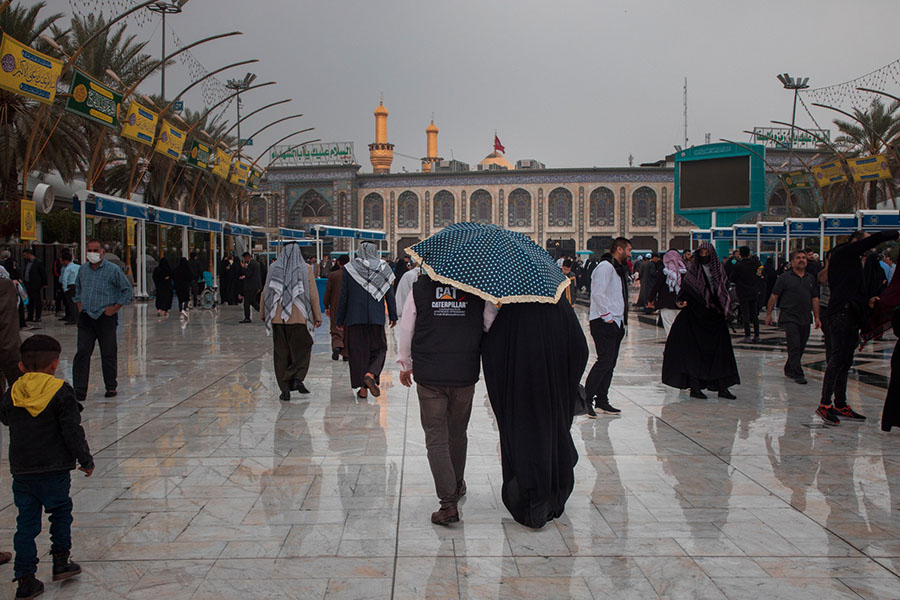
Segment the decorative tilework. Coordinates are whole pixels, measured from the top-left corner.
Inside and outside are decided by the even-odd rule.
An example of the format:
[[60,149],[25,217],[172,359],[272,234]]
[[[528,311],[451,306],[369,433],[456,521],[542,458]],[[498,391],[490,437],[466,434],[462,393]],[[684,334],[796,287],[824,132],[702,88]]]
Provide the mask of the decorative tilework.
[[626,232],[626,223],[625,216],[626,212],[625,187],[621,185],[620,190],[620,201],[619,214],[621,217],[619,220],[619,226],[620,236],[625,236]]
[[584,208],[584,186],[579,186],[578,191],[578,241],[577,239],[578,248],[584,248],[584,233],[585,229]]
[[544,234],[543,204],[543,188],[538,188],[538,240],[543,240]]

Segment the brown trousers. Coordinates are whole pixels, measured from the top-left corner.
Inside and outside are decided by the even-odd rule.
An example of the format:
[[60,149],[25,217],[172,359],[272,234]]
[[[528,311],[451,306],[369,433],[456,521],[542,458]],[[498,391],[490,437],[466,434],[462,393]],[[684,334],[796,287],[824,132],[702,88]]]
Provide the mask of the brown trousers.
[[[332,351],[339,348],[342,349],[341,355],[346,357],[349,356],[347,348],[345,344],[343,330],[338,328],[336,321],[333,317],[329,318],[329,330],[331,337],[331,345]],[[331,311],[332,316],[334,311]]]
[[294,380],[304,381],[309,369],[313,340],[305,324],[278,324],[273,323],[272,328],[274,363],[275,374],[281,392],[290,391]]
[[417,383],[417,388],[420,407],[420,419],[425,435],[427,455],[435,484],[436,491],[442,507],[454,504],[458,501],[457,490],[464,478],[467,452],[467,428],[471,413],[475,386],[458,387],[440,386],[430,386]]

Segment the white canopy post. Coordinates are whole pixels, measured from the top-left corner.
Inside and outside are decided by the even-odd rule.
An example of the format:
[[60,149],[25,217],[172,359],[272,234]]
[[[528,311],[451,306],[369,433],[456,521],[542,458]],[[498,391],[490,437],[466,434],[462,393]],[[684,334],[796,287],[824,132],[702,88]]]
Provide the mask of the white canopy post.
[[189,243],[188,226],[182,226],[182,256],[187,259],[189,255]]
[[80,213],[80,260],[81,264],[86,264],[86,214],[87,192],[85,195],[81,200]]

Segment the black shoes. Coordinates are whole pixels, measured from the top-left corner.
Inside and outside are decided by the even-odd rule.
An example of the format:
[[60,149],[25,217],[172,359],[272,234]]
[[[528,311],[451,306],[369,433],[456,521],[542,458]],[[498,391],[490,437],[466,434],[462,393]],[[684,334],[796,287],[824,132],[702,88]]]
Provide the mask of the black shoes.
[[798,384],[802,385],[806,385],[808,382],[805,376],[801,375],[793,379]]
[[18,579],[18,586],[15,597],[18,600],[30,600],[40,595],[44,592],[44,584],[32,574],[24,576]]
[[835,411],[831,405],[820,404],[816,409],[815,414],[820,417],[825,425],[830,426],[837,426],[840,424],[840,420]]
[[761,339],[759,336],[760,335],[757,335],[753,337],[752,342],[755,343],[760,343]]
[[111,398],[117,396],[117,391],[115,390],[106,390],[105,394],[104,395],[105,398]]
[[866,417],[863,415],[854,411],[853,409],[846,405],[841,407],[834,407],[834,411],[840,419],[852,421],[866,421]]
[[721,398],[734,400],[734,399],[738,398],[726,388],[724,390],[720,390],[718,393],[718,397]]
[[691,389],[690,393],[690,397],[698,399],[707,399],[708,397],[707,395],[703,393],[700,389]]
[[588,404],[587,408],[586,415],[587,416],[592,419],[596,419],[598,416],[592,404]]
[[742,341],[744,343],[751,343],[752,339],[751,336],[748,335],[744,337]]
[[52,554],[53,560],[53,581],[60,581],[68,579],[82,573],[81,567],[70,560],[70,552],[58,552]]
[[291,389],[298,392],[302,394],[309,394],[310,392],[301,380],[294,380]]
[[339,360],[342,349],[343,348],[334,348],[332,352],[332,357],[331,357],[333,361],[337,361]]
[[238,322],[240,323],[249,323],[253,322],[249,319],[243,319]]
[[281,392],[280,396],[279,396],[281,401],[290,401],[290,391],[283,391],[285,392]]
[[614,407],[607,401],[602,402],[598,400],[596,403],[596,409],[608,414],[617,414],[621,413],[621,410]]

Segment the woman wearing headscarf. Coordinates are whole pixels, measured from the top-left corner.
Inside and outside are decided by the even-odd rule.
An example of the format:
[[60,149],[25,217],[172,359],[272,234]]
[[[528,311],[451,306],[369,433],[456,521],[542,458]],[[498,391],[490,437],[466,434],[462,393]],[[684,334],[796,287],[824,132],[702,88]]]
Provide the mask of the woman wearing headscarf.
[[260,317],[265,323],[267,331],[273,338],[274,369],[282,401],[289,401],[291,391],[309,394],[304,382],[309,369],[314,329],[321,325],[322,320],[318,294],[313,267],[304,262],[300,248],[297,244],[286,244],[279,256],[269,267],[263,291],[263,298]]
[[377,247],[371,242],[361,242],[356,257],[344,267],[337,313],[337,325],[343,329],[346,346],[349,350],[349,363],[352,389],[359,388],[358,397],[365,399],[370,391],[375,397],[380,396],[380,374],[384,365],[387,348],[385,330],[385,303],[391,328],[395,326],[398,320],[393,285],[395,277],[386,262],[379,258]]
[[173,291],[172,272],[166,258],[163,256],[157,266],[153,271],[152,276],[156,291],[155,306],[157,310],[158,316],[164,315],[168,316],[168,312],[171,308],[173,300]]
[[662,371],[662,383],[680,389],[690,389],[691,397],[704,399],[708,397],[701,390],[718,391],[719,398],[736,399],[728,388],[741,383],[728,328],[728,319],[730,315],[730,298],[726,287],[727,281],[722,264],[718,259],[714,247],[708,242],[704,242],[696,253],[682,278],[680,292],[677,296],[677,306],[682,308],[672,325],[665,347]]
[[482,343],[482,361],[486,386],[499,431],[503,479],[501,499],[516,521],[528,527],[541,528],[547,521],[561,516],[574,485],[574,469],[578,456],[570,432],[576,395],[588,358],[588,345],[582,329],[571,306],[563,300],[557,303],[515,303],[503,305]]
[[395,292],[404,274],[412,268],[408,257],[404,256],[397,260],[394,270],[394,277],[395,277],[393,285]]
[[187,308],[190,298],[190,293],[193,276],[187,259],[182,256],[175,270],[173,279],[174,279],[175,292],[178,298],[179,309],[182,317],[188,318]]
[[661,318],[667,339],[671,328],[680,310],[676,303],[677,297],[681,291],[682,283],[682,277],[686,272],[686,266],[680,253],[676,250],[670,250],[663,256],[662,265],[662,275],[658,276],[655,284],[648,297],[648,304],[653,307],[659,309]]

